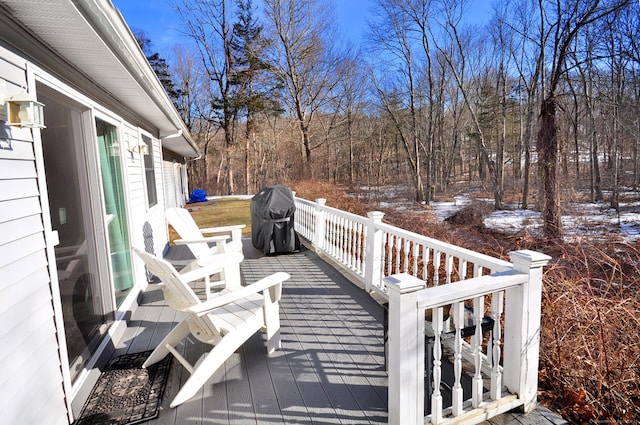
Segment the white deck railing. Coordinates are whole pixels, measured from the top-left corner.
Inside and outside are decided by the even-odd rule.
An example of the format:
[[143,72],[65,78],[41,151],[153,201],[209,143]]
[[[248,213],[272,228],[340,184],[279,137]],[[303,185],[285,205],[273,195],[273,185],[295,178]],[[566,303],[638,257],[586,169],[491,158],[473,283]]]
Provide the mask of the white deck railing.
[[[367,218],[327,207],[323,198],[313,202],[296,198],[295,228],[299,235],[311,242],[316,251],[337,263],[353,278],[363,283],[367,291],[376,292],[389,300],[388,341],[389,424],[457,423],[476,424],[518,406],[527,412],[536,407],[542,268],[551,257],[531,251],[510,252],[511,263],[382,223],[383,213],[371,211]],[[443,406],[442,385],[451,386],[451,405]],[[463,386],[465,380],[471,381],[471,394],[465,396]],[[452,371],[444,380],[445,357]],[[425,415],[424,394],[430,393],[430,402]]]

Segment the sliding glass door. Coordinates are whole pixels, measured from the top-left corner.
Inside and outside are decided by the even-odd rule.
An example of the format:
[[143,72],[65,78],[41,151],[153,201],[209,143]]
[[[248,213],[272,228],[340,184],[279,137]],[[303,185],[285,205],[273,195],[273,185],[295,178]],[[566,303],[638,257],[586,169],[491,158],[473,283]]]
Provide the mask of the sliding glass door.
[[53,229],[58,232],[60,243],[55,248],[56,262],[71,379],[75,382],[99,346],[114,320],[116,310],[133,287],[133,281],[125,191],[124,171],[121,159],[117,127],[103,120],[94,118],[92,110],[43,84],[37,84],[38,99],[46,104],[46,128],[41,131],[50,211]]
[[38,99],[47,105],[46,114],[47,127],[41,133],[47,181],[47,188],[53,229],[58,232],[60,243],[55,248],[57,273],[60,291],[69,365],[72,381],[78,377],[93,354],[114,318],[114,310],[110,288],[104,282],[109,280],[104,254],[105,250],[99,203],[91,189],[92,170],[89,165],[93,150],[86,140],[91,140],[93,132],[85,125],[91,113],[87,108],[43,85],[37,85]]

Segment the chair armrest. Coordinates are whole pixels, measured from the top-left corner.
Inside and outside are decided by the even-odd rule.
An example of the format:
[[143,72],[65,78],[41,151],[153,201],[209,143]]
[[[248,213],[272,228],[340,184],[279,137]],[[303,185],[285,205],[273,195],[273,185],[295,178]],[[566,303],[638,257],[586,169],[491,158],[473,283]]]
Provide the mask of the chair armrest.
[[250,285],[236,289],[226,294],[215,297],[207,301],[184,310],[185,312],[197,314],[199,316],[205,315],[219,307],[228,304],[246,297],[249,295],[263,291],[277,285],[281,285],[283,281],[287,280],[291,277],[289,274],[282,272],[277,272],[258,281]]
[[[215,252],[205,255],[203,255],[195,260],[197,264],[201,267],[207,267],[212,264],[219,264],[223,263],[223,267],[241,263],[244,259],[242,252],[236,251],[232,252],[232,251],[227,252],[221,251],[219,252]],[[224,256],[222,260],[218,259],[220,255]],[[229,255],[233,255],[230,259]]]
[[213,242],[217,243],[226,241],[227,238],[228,240],[228,236],[212,236],[210,237],[205,237],[197,239],[175,239],[173,242],[177,245],[186,245],[196,243],[200,243],[204,242],[206,243]]
[[206,277],[223,270],[223,269],[231,264],[237,263],[238,265],[243,259],[243,255],[238,253],[222,253],[206,259],[202,264],[198,262],[199,267],[197,269],[189,271],[185,273],[180,273],[180,278],[185,282],[192,282]]
[[201,228],[199,229],[201,233],[205,234],[212,233],[230,233],[234,231],[235,230],[240,230],[245,228],[246,226],[245,224],[242,224],[238,225],[234,225],[224,226],[209,228]]

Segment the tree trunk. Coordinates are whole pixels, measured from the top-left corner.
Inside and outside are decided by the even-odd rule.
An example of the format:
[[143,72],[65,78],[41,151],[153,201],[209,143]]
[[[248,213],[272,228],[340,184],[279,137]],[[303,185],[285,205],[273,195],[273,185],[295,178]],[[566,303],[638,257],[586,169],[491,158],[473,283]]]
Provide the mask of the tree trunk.
[[558,150],[556,119],[556,98],[552,95],[550,95],[542,101],[540,116],[540,126],[537,143],[539,159],[538,162],[543,200],[542,211],[544,219],[543,232],[546,237],[552,239],[561,239],[561,220],[559,204],[559,196],[557,178]]

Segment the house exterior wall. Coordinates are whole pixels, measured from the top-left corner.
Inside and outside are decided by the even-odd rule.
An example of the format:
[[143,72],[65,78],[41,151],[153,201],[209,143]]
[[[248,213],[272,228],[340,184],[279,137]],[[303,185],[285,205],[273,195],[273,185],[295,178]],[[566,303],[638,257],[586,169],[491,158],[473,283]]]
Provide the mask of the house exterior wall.
[[[144,134],[152,139],[153,150],[147,154],[154,157],[155,182],[147,182],[144,173],[144,155],[126,153],[127,178],[129,182],[129,196],[131,215],[131,225],[133,229],[133,235],[132,245],[157,255],[161,255],[164,247],[168,241],[166,221],[164,214],[166,207],[164,193],[163,173],[160,143],[157,139]],[[142,134],[138,128],[124,125],[125,144],[136,144],[142,140]],[[147,193],[147,184],[156,184],[157,204],[149,207]]]
[[166,204],[167,208],[176,207],[183,207],[189,197],[189,190],[188,190],[186,166],[184,159],[170,151],[162,150],[163,160],[163,170]]
[[[2,423],[21,424],[69,424],[73,419],[72,406],[83,405],[78,399],[87,394],[88,372],[71,384],[54,250],[56,235],[52,229],[48,206],[47,183],[39,131],[6,126],[4,108],[0,106],[0,408]],[[54,88],[64,87],[64,95],[88,107],[95,116],[106,117],[118,127],[122,154],[130,244],[160,256],[168,241],[166,221],[164,216],[166,187],[179,187],[181,183],[171,180],[180,176],[166,175],[163,163],[161,141],[153,135],[154,129],[141,129],[91,99],[91,93],[77,93],[69,83],[3,46],[0,39],[0,95],[13,95],[23,87],[35,93],[35,80]],[[102,349],[115,346],[126,325],[126,312],[136,306],[137,295],[147,284],[145,272],[138,261],[134,261],[134,287],[115,313],[115,320],[101,345]],[[155,181],[146,182],[143,155],[126,149],[142,141],[143,134],[153,141]],[[156,184],[157,204],[149,207],[146,184]],[[93,367],[101,353],[100,349],[88,365]]]
[[[53,297],[50,285],[44,223],[48,218],[43,216],[36,160],[38,150],[30,129],[0,127],[2,146],[0,153],[0,408],[3,423],[24,424],[67,424],[68,420],[61,368],[60,348],[56,326]],[[8,92],[27,86],[26,61],[0,47],[0,85]],[[0,114],[4,122],[5,114],[4,109]]]

